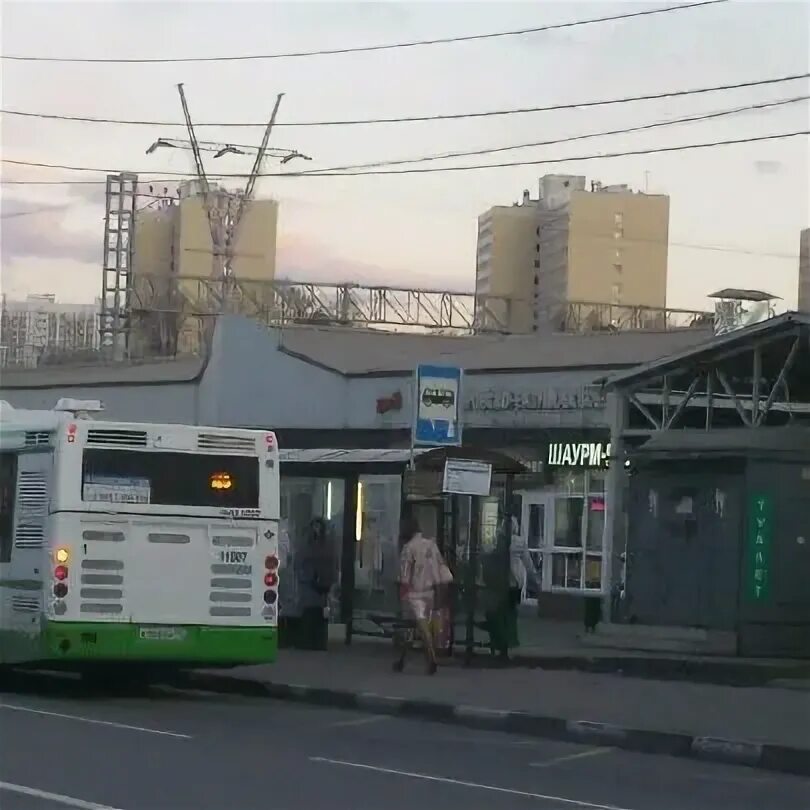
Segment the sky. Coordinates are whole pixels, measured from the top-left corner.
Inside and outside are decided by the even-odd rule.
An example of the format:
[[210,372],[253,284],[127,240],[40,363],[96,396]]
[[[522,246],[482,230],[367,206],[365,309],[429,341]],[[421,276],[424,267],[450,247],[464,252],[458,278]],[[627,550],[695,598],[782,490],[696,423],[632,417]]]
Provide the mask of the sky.
[[[270,146],[295,148],[313,158],[310,168],[414,157],[439,152],[489,148],[628,127],[810,94],[808,80],[689,97],[498,117],[369,126],[313,127],[281,126],[286,122],[438,114],[541,106],[693,88],[810,72],[810,5],[806,2],[735,2],[710,7],[505,38],[366,53],[258,61],[164,64],[76,64],[3,61],[2,108],[12,110],[144,120],[181,121],[176,83],[184,82],[192,116],[198,121],[264,121],[278,92],[285,93]],[[810,224],[810,138],[802,137],[672,153],[456,172],[387,176],[263,178],[256,192],[280,200],[278,273],[300,280],[349,281],[466,290],[474,287],[477,216],[490,206],[513,203],[545,173],[569,173],[671,196],[668,306],[707,309],[707,294],[726,286],[764,289],[783,298],[783,308],[796,306],[799,232]],[[93,57],[211,56],[337,48],[518,29],[660,7],[663,3],[582,2],[331,2],[40,2],[2,2],[2,54]],[[91,301],[100,293],[104,186],[85,183],[105,175],[2,164],[0,288],[12,299],[49,291],[65,302]],[[191,154],[164,150],[146,156],[145,149],[158,137],[184,138],[183,129],[55,121],[0,115],[0,147],[3,159],[140,172],[142,183],[165,172],[192,172]],[[806,101],[702,122],[446,162],[442,165],[562,158],[810,130],[810,105]],[[200,139],[258,144],[262,129],[199,127]],[[206,163],[209,171],[246,172],[250,157],[229,157]],[[62,185],[40,185],[31,181],[63,181]]]

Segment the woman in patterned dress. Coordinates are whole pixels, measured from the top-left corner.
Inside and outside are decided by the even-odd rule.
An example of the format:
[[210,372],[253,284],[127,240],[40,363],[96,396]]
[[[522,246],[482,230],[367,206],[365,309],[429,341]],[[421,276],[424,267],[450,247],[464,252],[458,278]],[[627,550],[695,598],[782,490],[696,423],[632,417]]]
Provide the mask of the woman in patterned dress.
[[[415,623],[423,643],[427,660],[427,672],[433,675],[437,669],[436,654],[431,622],[435,604],[436,588],[442,584],[442,573],[443,559],[435,540],[423,536],[413,515],[406,515],[402,524],[402,536],[408,539],[402,549],[400,560],[400,574],[399,578],[400,594],[404,616]],[[396,671],[403,671],[409,643],[403,641],[397,658],[393,666]]]

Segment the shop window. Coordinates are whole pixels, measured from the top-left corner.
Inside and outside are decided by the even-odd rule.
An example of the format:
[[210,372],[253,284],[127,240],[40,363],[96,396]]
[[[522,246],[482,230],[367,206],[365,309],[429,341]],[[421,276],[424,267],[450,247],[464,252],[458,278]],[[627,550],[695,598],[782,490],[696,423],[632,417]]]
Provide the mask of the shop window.
[[[299,616],[307,598],[311,598],[306,585],[304,571],[304,556],[315,521],[322,520],[325,525],[335,585],[340,582],[342,556],[345,488],[343,480],[317,477],[286,477],[281,480],[279,551],[281,570],[279,593],[280,614],[284,619]],[[339,612],[336,586],[326,597],[326,608],[332,621],[337,620]]]
[[555,517],[554,524],[554,547],[581,548],[582,517],[584,498],[580,497],[564,497],[555,497],[554,512]]
[[551,511],[550,522],[551,534],[541,554],[545,559],[547,568],[543,582],[544,589],[584,592],[598,592],[601,588],[602,554],[606,512],[605,481],[606,474],[602,471],[589,471],[568,470],[561,471],[554,485],[557,493],[546,496],[548,507]]
[[602,568],[602,561],[601,556],[587,555],[585,563],[585,581],[584,585],[586,590],[598,590],[601,588]]
[[[355,611],[372,611],[389,612],[397,608],[398,599],[397,584],[399,557],[399,535],[401,492],[401,476],[362,476],[358,484],[357,515],[355,530],[355,588],[353,606]],[[424,531],[430,531],[430,527],[424,527]]]
[[606,504],[604,495],[591,495],[588,499],[588,509],[586,533],[586,550],[597,550],[601,551],[603,542],[603,537],[605,525],[605,516]]
[[582,571],[582,556],[580,552],[566,552],[553,554],[552,573],[552,586],[557,588],[576,589],[581,589]]
[[[542,583],[543,579],[543,553],[546,545],[545,530],[546,519],[545,504],[539,503],[529,503],[527,507],[527,515],[526,536],[529,554],[533,562],[537,577],[537,582]],[[538,594],[534,584],[527,579],[526,588],[526,596],[533,599],[537,599]]]

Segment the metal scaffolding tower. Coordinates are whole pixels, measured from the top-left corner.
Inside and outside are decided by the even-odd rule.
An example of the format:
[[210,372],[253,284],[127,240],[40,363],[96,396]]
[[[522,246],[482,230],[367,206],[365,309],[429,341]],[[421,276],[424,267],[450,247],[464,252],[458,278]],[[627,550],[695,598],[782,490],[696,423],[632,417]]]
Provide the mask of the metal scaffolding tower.
[[131,297],[132,293],[132,264],[134,244],[135,214],[138,174],[123,172],[119,174],[107,175],[106,182],[100,335],[103,350],[119,360],[127,355],[129,342]]

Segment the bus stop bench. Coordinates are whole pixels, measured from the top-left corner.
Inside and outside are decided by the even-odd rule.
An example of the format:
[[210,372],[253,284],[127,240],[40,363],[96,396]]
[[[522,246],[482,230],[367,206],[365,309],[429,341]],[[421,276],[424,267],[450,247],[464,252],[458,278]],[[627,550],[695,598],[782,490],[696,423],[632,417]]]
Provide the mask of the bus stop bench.
[[372,623],[378,627],[386,638],[393,638],[399,634],[406,633],[415,629],[416,625],[415,621],[391,614],[381,614],[374,613],[370,614],[364,614],[362,618]]

